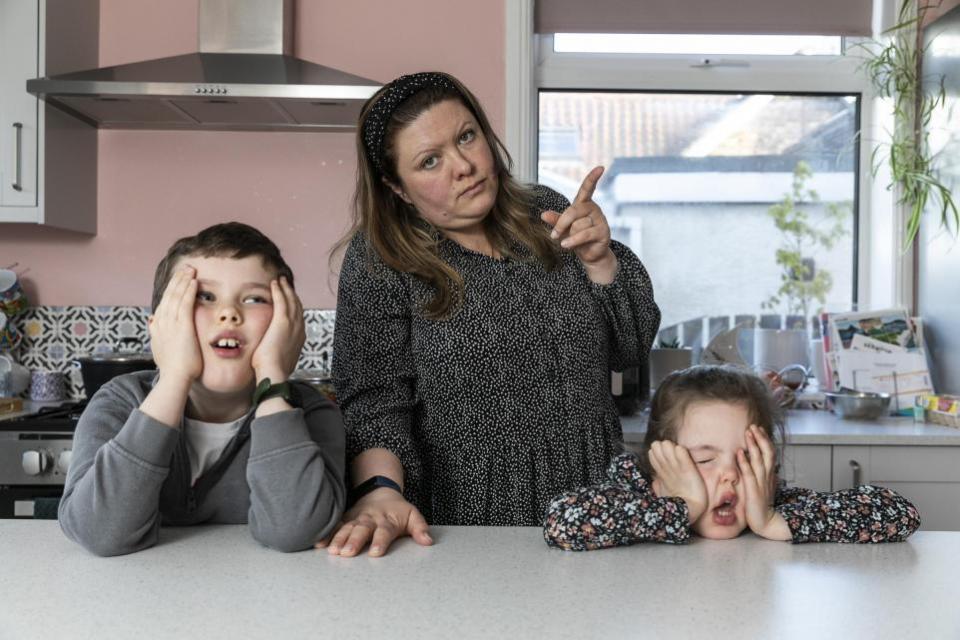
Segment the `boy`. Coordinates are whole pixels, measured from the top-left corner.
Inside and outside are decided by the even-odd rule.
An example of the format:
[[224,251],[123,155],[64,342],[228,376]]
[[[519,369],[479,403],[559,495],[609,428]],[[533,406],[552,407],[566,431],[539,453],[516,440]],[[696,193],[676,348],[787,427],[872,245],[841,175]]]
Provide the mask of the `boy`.
[[64,533],[93,553],[106,556],[130,553],[157,544],[160,524],[248,523],[252,536],[265,546],[284,551],[307,549],[335,528],[345,503],[343,421],[337,408],[311,388],[285,382],[295,367],[305,336],[301,304],[293,288],[293,275],[274,243],[250,226],[234,222],[214,226],[175,242],[157,268],[149,324],[152,351],[160,372],[139,372],[120,376],[107,383],[92,397],[76,428],[72,458],[58,515]]

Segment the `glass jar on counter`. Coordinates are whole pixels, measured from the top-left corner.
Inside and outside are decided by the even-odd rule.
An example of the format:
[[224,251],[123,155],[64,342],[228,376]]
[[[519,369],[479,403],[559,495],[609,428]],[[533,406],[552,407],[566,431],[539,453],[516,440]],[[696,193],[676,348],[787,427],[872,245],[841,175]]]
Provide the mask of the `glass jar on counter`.
[[290,380],[308,384],[314,388],[333,402],[336,403],[336,392],[334,387],[332,378],[328,372],[320,369],[296,369],[290,377]]

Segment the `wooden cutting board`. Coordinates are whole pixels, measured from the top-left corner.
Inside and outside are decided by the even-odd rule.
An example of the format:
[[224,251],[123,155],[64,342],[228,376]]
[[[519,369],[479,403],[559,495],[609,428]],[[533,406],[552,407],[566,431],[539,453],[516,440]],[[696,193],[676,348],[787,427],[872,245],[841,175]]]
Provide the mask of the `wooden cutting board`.
[[0,398],[0,415],[22,411],[23,405],[23,400],[20,398]]

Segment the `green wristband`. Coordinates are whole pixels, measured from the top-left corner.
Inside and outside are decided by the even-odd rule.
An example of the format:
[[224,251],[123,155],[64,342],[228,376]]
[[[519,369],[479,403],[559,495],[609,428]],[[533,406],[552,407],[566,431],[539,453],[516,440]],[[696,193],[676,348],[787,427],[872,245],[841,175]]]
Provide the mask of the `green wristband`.
[[273,384],[269,378],[265,378],[258,383],[253,395],[252,402],[253,407],[257,407],[262,402],[267,399],[274,397],[280,397],[291,404],[293,399],[292,388],[289,382],[285,381]]

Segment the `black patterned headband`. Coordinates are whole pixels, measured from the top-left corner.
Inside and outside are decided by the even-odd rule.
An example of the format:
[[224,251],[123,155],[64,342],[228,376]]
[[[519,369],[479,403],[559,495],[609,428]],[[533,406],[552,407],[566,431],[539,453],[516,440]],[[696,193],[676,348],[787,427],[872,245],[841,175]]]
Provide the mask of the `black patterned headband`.
[[362,129],[363,142],[369,159],[381,174],[384,174],[384,144],[387,125],[396,109],[405,101],[422,90],[435,87],[451,90],[460,95],[459,89],[446,75],[435,72],[423,72],[402,76],[385,85],[380,96],[369,111]]

